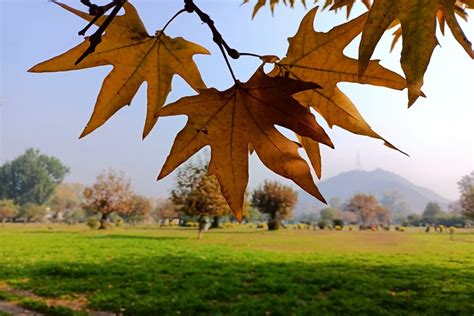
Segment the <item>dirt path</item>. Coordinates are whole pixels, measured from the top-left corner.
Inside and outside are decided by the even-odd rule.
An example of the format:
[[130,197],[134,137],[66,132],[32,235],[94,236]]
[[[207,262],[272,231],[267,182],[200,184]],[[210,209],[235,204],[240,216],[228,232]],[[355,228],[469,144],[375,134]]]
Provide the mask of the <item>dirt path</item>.
[[[92,316],[112,316],[116,315],[115,313],[99,311],[91,311],[87,309],[88,303],[86,297],[79,297],[75,299],[64,300],[40,297],[34,294],[30,291],[26,291],[9,286],[6,282],[0,282],[0,290],[20,298],[28,298],[42,302],[51,307],[54,306],[59,306],[66,307],[72,310],[85,312]],[[43,314],[23,308],[16,302],[6,302],[0,300],[0,312],[2,312],[14,315],[42,316]]]
[[[43,316],[43,314],[34,311],[28,310],[12,302],[8,302],[0,301],[0,312],[2,312],[16,316]],[[108,312],[96,311],[88,311],[87,313],[91,316],[115,316],[116,314]]]
[[0,312],[2,312],[17,316],[42,316],[42,314],[35,312],[27,310],[13,303],[6,302],[0,301]]

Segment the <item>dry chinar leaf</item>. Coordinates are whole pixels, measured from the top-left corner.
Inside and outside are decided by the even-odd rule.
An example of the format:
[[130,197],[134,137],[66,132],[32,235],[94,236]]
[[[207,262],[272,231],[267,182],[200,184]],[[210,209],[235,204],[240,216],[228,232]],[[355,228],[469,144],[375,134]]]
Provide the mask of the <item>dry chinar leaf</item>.
[[399,22],[401,27],[401,36],[403,40],[403,45],[401,55],[401,65],[407,79],[409,101],[409,105],[413,104],[422,93],[423,77],[434,49],[438,43],[436,36],[436,21],[441,16],[443,28],[445,21],[454,36],[471,58],[474,58],[471,42],[465,36],[455,16],[456,7],[462,4],[472,8],[472,0],[466,0],[462,1],[446,0],[375,0],[369,12],[368,18],[363,30],[359,50],[359,72],[362,76],[368,67],[369,60],[373,53],[376,46],[386,29],[390,28],[394,22]]
[[179,133],[158,178],[165,177],[202,148],[209,145],[211,149],[211,158],[209,166],[209,174],[217,176],[223,194],[237,218],[241,220],[244,195],[248,181],[248,167],[249,145],[253,148],[258,156],[266,166],[275,172],[292,180],[303,189],[322,201],[325,201],[313,181],[308,164],[298,153],[299,145],[287,138],[276,129],[275,124],[287,128],[298,134],[318,142],[333,147],[332,142],[310,112],[291,97],[295,93],[319,87],[315,84],[284,77],[271,77],[265,74],[261,66],[247,83],[236,82],[235,86],[223,92],[213,89],[202,90],[199,95],[184,98],[163,108],[159,116],[188,115],[187,125]]
[[[368,84],[401,90],[406,87],[406,80],[401,76],[381,66],[378,61],[372,60],[369,64],[368,69],[363,76],[358,77],[358,64],[357,60],[344,55],[343,51],[362,30],[368,15],[364,14],[355,19],[335,27],[326,33],[314,31],[313,23],[318,9],[317,7],[306,13],[295,36],[289,39],[290,46],[286,57],[278,63],[271,75],[278,74],[305,81],[317,83],[322,86],[322,89],[313,89],[296,94],[295,99],[305,106],[313,108],[322,115],[330,127],[336,125],[351,132],[383,140],[386,146],[396,149],[393,145],[371,129],[352,102],[336,85],[340,82],[347,82]],[[321,168],[319,145],[313,140],[302,137],[300,141],[304,147],[319,177]]]
[[[92,117],[80,137],[87,135],[103,124],[116,112],[123,107],[130,104],[132,99],[143,82],[147,81],[147,115],[143,134],[143,138],[151,131],[158,118],[158,114],[166,99],[171,89],[172,77],[176,74],[180,75],[189,85],[197,91],[206,87],[192,58],[196,54],[210,54],[205,48],[181,38],[172,38],[160,31],[156,32],[155,36],[149,36],[136,10],[132,4],[126,2],[123,7],[125,11],[124,15],[116,16],[95,51],[75,66],[76,60],[86,51],[89,45],[87,38],[82,43],[63,54],[35,66],[28,71],[35,72],[50,72],[75,70],[107,65],[114,65],[113,69],[105,79],[97,100]],[[84,12],[79,11],[64,4],[55,2],[61,7],[90,22],[94,17]],[[102,16],[94,24],[101,25],[108,16]]]
[[[324,8],[329,8],[329,10],[336,11],[346,6],[347,17],[349,17],[351,11],[354,4],[357,0],[324,0]],[[296,0],[257,0],[252,14],[252,18],[254,18],[260,9],[269,3],[272,14],[273,14],[276,5],[280,3],[294,7]],[[360,0],[365,6],[366,8],[370,8],[371,4],[371,0]],[[307,0],[300,0],[304,7],[306,7]],[[310,0],[309,2],[314,4],[318,2],[317,0]],[[244,0],[243,5],[251,1],[249,0]]]

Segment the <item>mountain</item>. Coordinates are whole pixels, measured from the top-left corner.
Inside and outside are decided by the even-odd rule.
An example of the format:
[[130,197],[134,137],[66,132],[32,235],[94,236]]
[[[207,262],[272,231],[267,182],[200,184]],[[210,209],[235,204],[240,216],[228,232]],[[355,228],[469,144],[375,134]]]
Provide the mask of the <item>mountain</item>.
[[[318,186],[322,194],[328,201],[334,197],[339,198],[343,203],[355,194],[360,193],[366,193],[375,195],[380,200],[386,192],[397,192],[401,195],[401,199],[409,205],[414,212],[421,213],[424,209],[427,203],[431,201],[437,202],[443,209],[446,209],[450,201],[431,190],[414,184],[408,180],[394,173],[380,169],[371,171],[355,170],[342,173],[319,183]],[[296,214],[300,214],[327,207],[310,195],[303,191],[298,191],[298,203],[296,207]]]

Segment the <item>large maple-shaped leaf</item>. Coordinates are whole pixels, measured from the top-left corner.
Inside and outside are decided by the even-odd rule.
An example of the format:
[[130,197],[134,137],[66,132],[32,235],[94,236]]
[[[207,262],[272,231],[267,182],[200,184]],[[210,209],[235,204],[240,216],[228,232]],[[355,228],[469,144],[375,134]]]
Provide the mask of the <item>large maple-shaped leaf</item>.
[[[97,100],[92,117],[80,137],[87,135],[106,122],[113,114],[126,105],[130,104],[132,99],[143,82],[147,81],[147,115],[143,134],[143,138],[150,132],[157,120],[157,114],[163,105],[171,89],[172,77],[176,74],[180,75],[188,84],[196,90],[205,88],[198,69],[192,59],[194,54],[209,54],[206,49],[198,45],[180,38],[171,38],[158,30],[154,37],[148,34],[135,8],[128,2],[124,3],[125,14],[114,18],[96,51],[75,66],[75,61],[85,52],[89,45],[88,38],[82,43],[63,54],[30,68],[30,72],[49,72],[74,70],[107,65],[114,65],[113,69],[105,79]],[[57,3],[63,8],[88,21],[92,20],[93,16],[70,7],[64,4]],[[101,25],[107,17],[103,16],[97,20],[96,24]]]
[[401,26],[403,43],[401,58],[401,65],[407,79],[409,101],[409,105],[413,104],[422,93],[423,77],[434,49],[438,43],[436,36],[436,21],[439,11],[442,11],[443,17],[457,41],[461,44],[470,57],[474,59],[474,54],[471,44],[464,34],[455,16],[455,0],[375,0],[372,6],[366,23],[364,27],[359,48],[359,73],[363,74],[367,69],[369,60],[384,31],[391,26],[393,21],[398,20]]
[[211,158],[209,166],[209,173],[217,177],[223,194],[237,218],[241,220],[244,195],[248,180],[248,158],[250,145],[266,166],[278,174],[291,179],[304,190],[323,201],[324,200],[314,183],[307,163],[298,153],[298,144],[287,138],[276,129],[275,124],[287,128],[303,136],[333,147],[330,139],[308,110],[291,97],[294,93],[316,88],[317,84],[281,77],[272,78],[266,75],[261,66],[246,84],[237,82],[235,86],[223,92],[213,89],[202,90],[198,96],[186,97],[161,109],[160,116],[179,115],[188,115],[187,125],[179,133],[158,178],[160,179],[166,176],[203,147],[211,145]]
[[[361,31],[366,19],[366,14],[334,28],[327,33],[314,31],[313,23],[318,8],[314,8],[304,17],[295,36],[289,39],[290,44],[287,57],[279,62],[272,75],[279,73],[301,80],[318,83],[323,89],[314,89],[299,93],[294,97],[304,105],[313,108],[322,115],[330,127],[336,125],[353,133],[382,139],[387,147],[396,149],[393,145],[376,133],[363,118],[349,98],[336,86],[340,82],[348,82],[368,84],[387,87],[400,90],[406,88],[406,82],[403,77],[381,66],[378,61],[370,61],[368,69],[363,76],[358,77],[358,60],[344,56],[343,50]],[[303,144],[316,170],[320,174],[320,159],[317,144],[310,140],[304,140]]]

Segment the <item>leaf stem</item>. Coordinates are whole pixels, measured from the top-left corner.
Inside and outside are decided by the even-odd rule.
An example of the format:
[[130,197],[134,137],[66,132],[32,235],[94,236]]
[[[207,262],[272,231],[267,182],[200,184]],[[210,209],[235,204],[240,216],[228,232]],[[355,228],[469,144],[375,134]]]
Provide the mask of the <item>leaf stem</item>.
[[193,0],[184,0],[185,4],[185,10],[190,13],[195,12],[199,17],[203,23],[207,24],[212,33],[213,37],[213,41],[217,44],[220,49],[229,70],[233,79],[236,83],[238,82],[236,78],[227,56],[228,55],[234,59],[238,59],[240,57],[240,53],[236,50],[232,48],[223,40],[222,36],[219,32],[215,26],[214,22],[209,15],[205,13],[195,4]]
[[182,9],[176,13],[165,25],[162,29],[160,34],[159,36],[164,33],[165,29],[169,26],[171,22],[181,14],[185,12],[187,12],[187,10],[186,9]]
[[251,53],[242,53],[241,51],[240,56],[247,56],[256,57],[261,59],[263,56],[257,54]]

